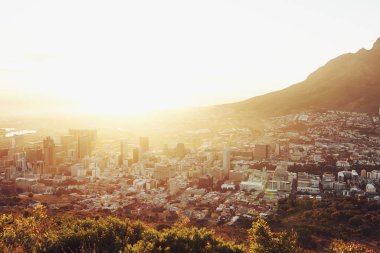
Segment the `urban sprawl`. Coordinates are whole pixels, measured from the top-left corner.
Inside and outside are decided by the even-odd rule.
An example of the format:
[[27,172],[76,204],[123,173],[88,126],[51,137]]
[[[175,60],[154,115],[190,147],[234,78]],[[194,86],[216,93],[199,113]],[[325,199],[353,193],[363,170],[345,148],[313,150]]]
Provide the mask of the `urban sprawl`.
[[379,116],[353,112],[328,111],[324,112],[309,112],[272,118],[263,122],[264,128],[258,137],[248,128],[231,128],[213,131],[206,128],[183,132],[177,138],[183,141],[173,145],[163,144],[159,147],[151,145],[149,137],[140,137],[136,143],[124,138],[112,139],[100,138],[99,129],[70,129],[63,135],[41,137],[40,131],[6,128],[0,129],[0,190],[2,195],[15,196],[69,196],[76,200],[68,207],[66,203],[50,203],[46,206],[51,209],[92,211],[106,210],[110,212],[121,211],[134,218],[166,222],[173,220],[179,216],[186,216],[192,221],[213,225],[225,224],[232,225],[251,220],[258,215],[265,218],[276,213],[278,200],[285,197],[308,198],[319,200],[330,195],[343,198],[350,197],[380,202],[380,125]]

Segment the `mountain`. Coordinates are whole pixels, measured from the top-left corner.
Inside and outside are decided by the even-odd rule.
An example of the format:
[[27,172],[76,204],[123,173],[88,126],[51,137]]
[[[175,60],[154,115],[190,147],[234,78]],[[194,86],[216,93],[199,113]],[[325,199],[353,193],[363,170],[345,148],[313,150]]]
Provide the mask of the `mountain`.
[[343,110],[373,113],[377,112],[380,105],[380,37],[370,50],[362,49],[355,53],[347,53],[331,60],[308,76],[306,80],[295,84],[285,89],[259,96],[243,101],[235,103],[221,105],[213,108],[230,114],[240,117],[254,116],[257,117],[265,117],[282,115],[304,111],[327,110]]

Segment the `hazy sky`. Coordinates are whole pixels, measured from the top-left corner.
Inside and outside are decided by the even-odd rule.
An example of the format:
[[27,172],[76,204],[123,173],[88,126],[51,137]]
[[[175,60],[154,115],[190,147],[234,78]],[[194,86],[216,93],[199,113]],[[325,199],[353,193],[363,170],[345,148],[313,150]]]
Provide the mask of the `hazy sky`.
[[43,96],[47,104],[56,99],[70,102],[80,110],[98,112],[133,112],[154,108],[163,108],[204,105],[236,101],[282,88],[306,78],[309,73],[333,57],[346,52],[354,52],[363,47],[370,48],[380,34],[380,1],[319,0],[315,1],[259,1],[221,0],[161,1],[157,0],[115,1],[62,1],[0,0],[0,93],[9,101],[13,99],[12,95],[18,92],[16,104],[26,94],[31,104],[34,99]]

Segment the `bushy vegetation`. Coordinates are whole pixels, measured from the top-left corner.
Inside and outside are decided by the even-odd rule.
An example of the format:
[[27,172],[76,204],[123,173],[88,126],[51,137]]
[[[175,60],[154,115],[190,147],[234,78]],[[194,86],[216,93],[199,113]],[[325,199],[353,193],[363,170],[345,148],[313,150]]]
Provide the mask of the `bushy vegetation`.
[[380,235],[380,204],[375,202],[369,202],[366,200],[359,200],[352,198],[343,198],[327,197],[322,200],[304,199],[292,199],[288,198],[279,201],[277,221],[288,228],[292,228],[297,231],[300,245],[307,248],[315,248],[315,242],[311,239],[311,235],[317,235],[325,237],[347,240],[351,240],[355,238],[373,238],[373,240],[378,240]]
[[373,251],[366,248],[359,244],[350,242],[344,242],[341,240],[336,240],[331,243],[328,253],[373,253]]
[[123,220],[113,217],[93,219],[55,218],[53,219],[48,217],[43,206],[37,206],[32,213],[26,213],[22,216],[16,217],[9,215],[3,214],[0,219],[0,252],[137,252],[141,253],[146,252],[152,252],[156,253],[165,252],[211,252],[238,253],[244,252],[244,248],[231,242],[226,242],[214,236],[213,231],[202,228],[200,229],[188,226],[186,222],[181,222],[170,228],[164,229],[160,231],[149,227],[139,221]]
[[[144,253],[168,253],[172,252],[191,253],[272,253],[313,252],[303,250],[297,247],[297,234],[293,231],[274,233],[265,220],[258,218],[249,231],[249,240],[246,245],[238,245],[232,242],[225,241],[217,237],[211,229],[191,227],[187,218],[183,218],[171,227],[160,230],[154,229],[139,221],[124,220],[114,217],[77,219],[72,217],[50,217],[46,215],[46,210],[42,205],[38,205],[31,212],[25,211],[23,215],[2,214],[0,218],[0,252],[12,253],[17,252],[89,252],[93,253],[100,252],[131,253],[135,252]],[[330,247],[328,253],[366,253],[371,252],[359,245],[336,240]]]
[[286,232],[282,232],[275,235],[272,232],[269,226],[264,219],[258,219],[253,225],[249,232],[249,241],[250,239],[249,253],[272,253],[270,252],[292,253],[297,251],[297,236],[294,231]]

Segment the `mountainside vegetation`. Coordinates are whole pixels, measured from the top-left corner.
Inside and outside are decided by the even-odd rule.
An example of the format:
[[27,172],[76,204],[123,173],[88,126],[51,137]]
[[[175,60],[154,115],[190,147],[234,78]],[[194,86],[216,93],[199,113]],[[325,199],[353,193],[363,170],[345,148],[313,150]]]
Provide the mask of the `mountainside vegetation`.
[[[326,197],[321,200],[311,199],[296,199],[288,198],[279,200],[277,216],[275,218],[275,222],[289,229],[294,229],[298,235],[298,245],[304,248],[315,249],[321,244],[320,239],[327,238],[336,238],[346,240],[357,240],[369,242],[371,241],[380,242],[380,204],[374,201],[370,202],[366,200],[358,200],[354,198],[346,198]],[[380,246],[379,242],[377,247]]]
[[[214,232],[205,228],[190,227],[188,218],[183,218],[171,227],[159,230],[150,227],[139,221],[124,220],[114,217],[103,217],[80,219],[64,217],[47,217],[45,206],[38,205],[30,212],[26,211],[22,214],[15,215],[9,214],[2,214],[0,218],[0,252],[111,252],[134,252],[145,253],[152,252],[157,253],[166,252],[197,253],[210,253],[214,252],[229,253],[269,253],[314,252],[297,247],[297,233],[292,230],[278,233],[273,233],[265,220],[258,218],[253,224],[249,232],[249,241],[244,245],[238,245],[233,242],[225,241],[215,236]],[[359,244],[340,241],[334,241],[325,252],[332,253],[367,253],[374,252]]]

